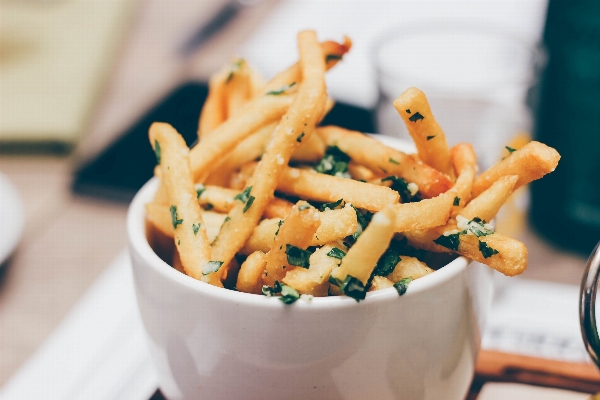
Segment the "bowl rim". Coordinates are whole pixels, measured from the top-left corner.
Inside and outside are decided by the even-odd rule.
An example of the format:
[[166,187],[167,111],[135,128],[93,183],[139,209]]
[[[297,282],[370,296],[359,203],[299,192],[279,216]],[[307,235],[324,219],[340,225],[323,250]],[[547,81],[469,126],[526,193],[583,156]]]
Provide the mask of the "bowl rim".
[[[410,297],[422,292],[433,290],[439,286],[444,284],[465,271],[473,261],[462,256],[458,257],[443,267],[432,273],[411,282],[404,296],[399,296],[395,288],[388,288],[367,293],[365,299],[359,302],[348,296],[308,297],[302,296],[300,300],[291,305],[286,305],[275,296],[270,297],[221,288],[195,279],[177,271],[159,257],[150,246],[146,236],[145,204],[150,203],[158,188],[159,180],[153,177],[136,194],[129,207],[127,215],[127,234],[131,252],[136,254],[143,262],[143,268],[149,267],[162,277],[174,284],[213,298],[226,302],[238,304],[242,303],[257,306],[271,308],[317,309],[330,308],[367,306],[371,304]],[[386,137],[382,140],[385,144],[399,146],[403,142],[395,138]],[[407,148],[411,146],[401,146]]]

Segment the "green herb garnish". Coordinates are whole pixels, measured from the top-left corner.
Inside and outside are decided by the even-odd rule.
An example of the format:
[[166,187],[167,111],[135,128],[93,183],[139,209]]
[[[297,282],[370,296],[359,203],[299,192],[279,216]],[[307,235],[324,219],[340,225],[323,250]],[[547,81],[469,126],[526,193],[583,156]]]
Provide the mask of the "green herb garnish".
[[207,203],[204,205],[204,209],[208,211],[213,209],[214,207],[215,206],[211,203]]
[[360,212],[356,207],[352,206],[354,209],[357,216],[358,225],[357,230],[352,236],[355,240],[361,235],[364,230],[368,225],[373,215],[374,214],[368,211]]
[[460,232],[456,233],[446,235],[442,235],[433,241],[435,243],[451,250],[457,251],[459,247],[460,240],[459,236]]
[[273,287],[271,287],[267,285],[263,285],[261,290],[262,294],[268,297],[270,297],[277,293],[281,292],[281,286],[279,282],[275,280]]
[[244,191],[238,194],[234,197],[234,200],[239,200],[244,203],[248,201],[252,188],[252,186],[251,186],[244,188]]
[[510,153],[512,153],[517,150],[517,149],[507,146],[505,146],[506,150]]
[[197,198],[199,198],[206,189],[206,188],[203,184],[199,184],[195,186],[197,187],[196,188]]
[[278,298],[285,304],[291,304],[298,300],[300,297],[299,293],[293,287],[286,285],[282,283],[281,286],[281,292],[280,290],[281,296]]
[[245,206],[243,210],[243,214],[244,213],[250,208],[253,203],[255,199],[255,197],[254,196],[250,196],[247,201]]
[[156,140],[155,139],[154,146],[154,150],[157,162],[157,164],[159,164],[160,166],[161,158],[161,148],[159,142]]
[[431,136],[427,136],[426,139],[428,141],[436,137],[434,136],[436,135],[429,135]]
[[457,195],[454,199],[453,206],[459,206],[460,204],[460,199]]
[[344,251],[336,247],[333,247],[327,254],[327,256],[339,259],[342,259],[346,254]]
[[405,179],[394,176],[389,176],[382,179],[382,182],[389,181],[393,183],[390,186],[391,189],[397,191],[400,195],[403,203],[413,202],[422,200],[418,192],[413,195],[408,186],[409,184]]
[[208,261],[204,266],[202,271],[202,275],[207,275],[211,273],[217,272],[223,264],[223,261]]
[[306,135],[305,134],[303,131],[297,138],[297,140],[296,138],[297,142],[302,142],[302,138]]
[[292,87],[297,83],[295,82],[290,83],[292,84],[282,86],[278,89],[269,91],[265,94],[269,95],[280,95]]
[[410,109],[406,109],[406,111],[405,109],[406,113],[411,114],[411,113]]
[[416,112],[408,119],[412,122],[417,122],[418,120],[422,120],[425,118],[418,112]]
[[201,226],[201,224],[199,223],[197,224],[193,224],[192,227],[193,232],[195,236],[196,236]]
[[275,231],[275,236],[277,236],[280,230],[280,229],[284,222],[284,220],[280,220],[278,223],[278,227],[276,233]]
[[285,252],[287,256],[287,260],[290,265],[301,267],[307,269],[309,268],[309,260],[311,253],[310,251],[302,249],[296,246],[290,244],[286,244],[286,248]]
[[326,64],[327,63],[331,61],[335,61],[340,60],[342,59],[342,55],[334,54],[327,54],[325,60]]
[[401,163],[397,161],[390,157],[389,160],[389,162],[394,164],[398,165]]
[[229,83],[233,77],[234,73],[238,71],[243,64],[244,63],[244,59],[241,59],[237,61],[233,63],[232,62],[232,66],[227,78],[226,79],[226,83]]
[[349,178],[348,169],[348,164],[351,158],[336,146],[328,146],[324,156],[314,168],[317,172],[334,176]]
[[224,223],[229,221],[232,219],[230,218],[232,217],[228,216],[224,219]]
[[495,249],[488,246],[486,242],[479,241],[479,249],[482,254],[484,258],[488,258],[494,255],[499,253],[499,251]]
[[340,286],[340,290],[346,295],[353,298],[358,302],[366,297],[366,289],[362,282],[356,278],[348,274]]
[[412,277],[408,277],[404,278],[397,282],[393,285],[396,289],[399,295],[401,296],[405,294],[407,290],[409,285],[412,281]]
[[177,207],[174,205],[173,204],[170,208],[170,210],[172,221],[173,228],[176,229],[178,225],[182,224],[183,220],[184,219],[178,219],[177,211]]
[[299,212],[300,211],[301,211],[311,208],[311,205],[309,204],[303,204],[298,207]]
[[490,229],[485,227],[486,222],[477,217],[476,217],[472,219],[474,220],[469,221],[467,225],[467,230],[468,230],[474,234],[475,236],[480,237],[490,235],[494,233],[494,231]]
[[373,275],[382,276],[386,276],[392,273],[397,265],[401,260],[400,255],[397,250],[390,246],[382,255],[378,261],[373,271]]
[[339,200],[334,202],[328,203],[323,203],[320,208],[320,211],[333,210],[337,208],[339,206],[343,206],[344,201],[343,199],[339,199]]

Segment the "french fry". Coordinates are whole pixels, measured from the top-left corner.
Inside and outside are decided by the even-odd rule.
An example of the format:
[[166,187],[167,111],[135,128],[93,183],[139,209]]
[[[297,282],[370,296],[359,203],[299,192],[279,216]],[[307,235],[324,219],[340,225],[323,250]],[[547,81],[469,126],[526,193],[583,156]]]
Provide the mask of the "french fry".
[[294,207],[281,226],[279,231],[275,238],[271,250],[267,253],[266,260],[266,269],[262,279],[265,285],[273,286],[276,281],[281,281],[287,272],[299,266],[306,269],[308,266],[308,256],[305,257],[306,265],[298,264],[296,258],[302,258],[293,256],[294,251],[303,251],[308,247],[313,236],[320,224],[319,214],[317,210],[304,201],[300,201]]
[[236,284],[237,289],[242,292],[258,294],[262,294],[262,276],[266,267],[266,254],[260,251],[256,251],[248,256],[248,257],[242,264],[239,271]]
[[424,93],[417,88],[411,87],[401,94],[394,102],[394,106],[404,122],[417,148],[420,159],[425,163],[448,175],[452,176],[453,172],[450,157],[450,152],[444,132],[435,119],[431,111],[430,106]]
[[227,118],[231,118],[234,117],[240,113],[245,105],[253,96],[253,90],[250,79],[249,67],[244,59],[239,59],[234,62],[230,73],[225,81],[227,114]]
[[473,183],[477,170],[477,160],[473,149],[470,144],[460,143],[452,147],[451,154],[452,163],[458,177],[452,189],[455,193],[455,213],[459,211],[466,204],[471,200],[471,195]]
[[305,140],[304,137],[300,139],[301,143],[292,155],[291,160],[296,162],[315,163],[319,161],[324,155],[325,151],[325,144],[319,136],[315,134],[311,134]]
[[225,105],[225,82],[230,66],[228,65],[219,71],[209,79],[209,91],[206,99],[201,111],[198,124],[198,137],[200,140],[215,129],[227,119],[227,111]]
[[395,212],[391,206],[385,208],[373,216],[371,222],[359,237],[355,244],[351,247],[343,258],[340,267],[333,270],[331,276],[342,286],[348,277],[356,278],[365,287],[380,257],[386,250],[394,234],[394,224]]
[[220,281],[206,279],[206,270],[211,260],[209,244],[191,176],[189,161],[188,157],[189,151],[183,139],[174,128],[167,124],[161,123],[153,123],[150,128],[149,133],[150,141],[157,155],[162,173],[162,181],[166,188],[169,198],[172,224],[175,231],[174,241],[186,274],[196,279],[205,281],[220,286]]
[[559,162],[560,156],[556,150],[539,142],[532,141],[520,149],[515,151],[509,156],[500,161],[478,176],[475,180],[473,187],[473,196],[477,196],[490,186],[502,176],[511,175],[517,175],[519,178],[513,189],[513,191],[530,182],[536,180],[553,171]]
[[[364,166],[351,161],[348,165],[348,171],[352,178],[353,179],[361,181],[371,181],[377,179],[378,175],[368,168]],[[378,183],[381,184],[381,181]]]
[[427,198],[433,197],[445,192],[452,186],[452,182],[447,175],[423,163],[414,157],[389,147],[373,138],[359,132],[347,130],[343,128],[332,126],[318,128],[317,132],[329,146],[337,146],[354,161],[374,171],[380,172],[386,176],[395,175],[417,184],[422,195]]
[[394,205],[393,209],[395,213],[393,228],[395,232],[404,232],[419,229],[425,229],[446,224],[450,216],[452,209],[455,196],[455,193],[451,191],[440,195],[434,198],[422,200],[418,202],[398,204]]
[[177,250],[176,249],[173,253],[172,262],[172,264],[171,264],[173,268],[182,273],[185,274],[185,271],[180,258],[179,254]]
[[410,277],[414,280],[420,278],[435,271],[430,268],[424,263],[414,257],[406,256],[403,255],[398,263],[395,267],[392,273],[390,273],[387,277],[390,281],[394,283],[399,281],[405,278]]
[[297,290],[300,294],[306,294],[323,297],[327,296],[329,287],[328,277],[333,269],[339,265],[340,260],[330,255],[331,250],[335,247],[345,252],[347,249],[344,245],[337,244],[327,244],[318,249],[311,255],[308,269],[300,268],[295,268],[287,272],[283,280],[285,284],[290,286]]
[[513,189],[517,182],[519,177],[515,175],[510,175],[506,176],[502,176],[487,189],[469,202],[458,214],[468,220],[471,220],[476,217],[486,221],[491,221],[496,215],[513,191]]
[[321,202],[334,202],[340,199],[344,199],[348,203],[352,203],[355,207],[375,211],[380,210],[389,204],[398,203],[399,197],[398,192],[386,187],[334,176],[318,173],[312,170],[302,169],[288,167],[283,169],[282,175],[277,186],[277,190],[286,194]]
[[[326,244],[340,240],[355,233],[358,228],[358,223],[355,210],[349,206],[335,210],[327,210],[318,214],[321,222],[310,243],[310,246],[322,246]],[[260,250],[266,253],[272,248],[275,237],[283,220],[278,218],[262,220],[255,229],[248,240],[240,251],[243,254],[250,254],[255,251]]]
[[393,287],[393,282],[387,278],[386,277],[378,276],[374,276],[372,280],[371,285],[368,290],[370,292],[378,290],[380,290],[388,288]]
[[252,178],[246,201],[237,203],[229,214],[231,220],[226,223],[212,246],[213,257],[227,264],[244,245],[262,215],[267,204],[274,195],[274,191],[281,175],[281,166],[287,164],[293,152],[299,143],[296,138],[307,129],[309,134],[322,114],[326,99],[324,75],[325,69],[321,48],[316,39],[316,34],[312,31],[303,31],[298,36],[298,40],[303,80],[294,101],[277,127],[275,133]]
[[[200,194],[198,201],[200,205],[209,207],[215,211],[222,213],[228,213],[233,207],[236,201],[235,197],[241,194],[239,190],[207,185],[197,185],[196,190]],[[264,218],[284,218],[291,211],[293,204],[286,200],[276,197],[270,200],[265,209]]]
[[284,218],[291,212],[293,205],[292,203],[284,199],[279,198],[274,196],[269,202],[263,214],[264,218]]
[[238,116],[228,119],[207,135],[203,139],[199,144],[193,147],[190,152],[190,164],[195,182],[201,180],[218,166],[218,161],[231,151],[239,142],[264,125],[277,120],[287,111],[295,97],[284,95],[275,96],[265,95],[250,101]]
[[[517,240],[498,233],[495,233],[480,237],[469,234],[461,234],[455,223],[427,230],[407,232],[403,233],[411,246],[422,249],[435,252],[447,252],[459,254],[471,259],[485,264],[507,276],[514,276],[520,274],[526,269],[528,256],[527,249],[523,243]],[[450,237],[444,241],[451,248],[440,245],[433,241],[439,241],[441,236]]]

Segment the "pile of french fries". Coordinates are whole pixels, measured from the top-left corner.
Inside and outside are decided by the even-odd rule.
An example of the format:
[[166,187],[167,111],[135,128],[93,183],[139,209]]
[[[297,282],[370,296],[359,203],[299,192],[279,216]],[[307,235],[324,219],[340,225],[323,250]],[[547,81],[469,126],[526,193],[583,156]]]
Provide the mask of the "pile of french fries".
[[209,84],[210,91],[199,119],[199,143],[190,150],[173,126],[157,122],[152,125],[148,134],[158,162],[155,172],[161,183],[153,201],[147,205],[148,237],[155,251],[180,272],[212,285],[260,295],[277,296],[287,304],[303,296],[347,295],[361,301],[369,291],[393,287],[402,295],[411,281],[435,271],[426,261],[434,254],[462,255],[513,277],[527,268],[527,250],[522,242],[495,232],[489,224],[513,190],[554,170],[560,157],[554,149],[534,141],[518,149],[507,148],[508,156],[478,176],[477,161],[471,145],[462,143],[449,148],[443,131],[436,121],[423,92],[410,87],[393,102],[416,145],[417,154],[407,154],[387,146],[370,136],[334,126],[318,126],[333,104],[326,91],[325,74],[351,49],[352,41],[319,43],[315,31],[304,31],[298,34],[299,61],[266,83],[243,59],[236,60],[214,75]]

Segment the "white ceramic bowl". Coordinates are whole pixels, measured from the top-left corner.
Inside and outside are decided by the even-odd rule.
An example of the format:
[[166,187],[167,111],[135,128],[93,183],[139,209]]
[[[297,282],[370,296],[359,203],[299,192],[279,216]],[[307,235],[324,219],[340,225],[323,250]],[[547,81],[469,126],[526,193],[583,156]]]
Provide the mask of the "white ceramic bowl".
[[400,297],[394,288],[369,293],[360,303],[349,297],[314,298],[311,302],[300,300],[291,305],[285,305],[277,299],[219,288],[195,280],[178,272],[160,259],[151,248],[145,234],[145,204],[150,202],[159,184],[153,179],[140,190],[130,206],[127,223],[135,285],[140,312],[149,338],[149,345],[157,371],[161,391],[170,399],[462,399],[468,390],[480,345],[481,333],[491,296],[491,272],[488,267],[459,257],[438,271],[412,282],[405,295]]

